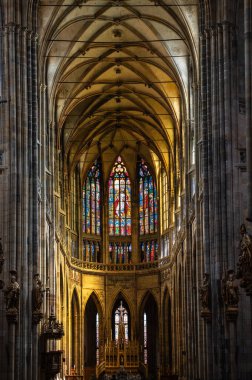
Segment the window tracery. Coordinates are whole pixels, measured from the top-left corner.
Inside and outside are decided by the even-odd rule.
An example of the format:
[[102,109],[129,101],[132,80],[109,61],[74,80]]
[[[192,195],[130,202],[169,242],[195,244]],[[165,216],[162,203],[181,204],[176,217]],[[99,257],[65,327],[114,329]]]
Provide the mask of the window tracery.
[[141,159],[138,165],[139,191],[139,230],[140,238],[145,240],[140,241],[140,253],[142,262],[148,262],[152,261],[157,260],[158,256],[158,243],[157,239],[150,238],[146,240],[145,236],[154,235],[154,238],[157,233],[158,221],[157,198],[157,194],[156,185],[153,177],[149,169],[147,164],[144,159]]
[[100,161],[96,160],[88,172],[83,188],[83,231],[84,235],[83,242],[83,260],[86,261],[96,262],[100,262],[101,258],[101,242],[98,240],[101,235],[101,175],[102,177],[101,169],[101,165]]
[[[108,262],[118,264],[127,264],[132,262],[132,186],[126,166],[121,156],[118,156],[111,171],[108,181],[108,203],[101,203],[102,197],[102,173],[101,160],[96,160],[88,172],[83,187],[83,260],[89,262],[98,262],[102,261],[102,246],[104,236],[101,234],[107,232],[109,236],[108,249]],[[136,174],[136,182],[134,182],[137,202],[134,209],[137,216],[137,207],[139,212],[139,230],[138,234],[139,248],[139,261],[144,262],[152,262],[158,259],[158,211],[156,183],[148,165],[144,159],[139,159]],[[101,215],[108,215],[107,225],[109,227],[102,232],[101,223]],[[167,192],[167,184],[165,189]]]
[[83,232],[88,234],[92,234],[101,235],[101,206],[100,202],[101,196],[101,166],[100,162],[96,160],[91,168],[88,173],[84,184],[83,191]]
[[139,215],[140,231],[140,235],[150,234],[157,232],[157,196],[156,185],[154,181],[153,177],[150,172],[147,164],[142,158],[138,166],[139,183]]
[[125,341],[128,341],[129,337],[129,320],[128,311],[123,305],[122,301],[121,300],[120,305],[115,311],[114,320],[115,337],[115,341],[118,341],[119,337],[119,333],[120,323],[124,328],[124,333],[123,331]]
[[131,185],[129,176],[126,168],[120,156],[119,155],[110,174],[109,183],[109,236],[131,236]]
[[131,263],[132,246],[130,242],[110,242],[109,245],[109,255],[110,263],[115,263],[120,264]]

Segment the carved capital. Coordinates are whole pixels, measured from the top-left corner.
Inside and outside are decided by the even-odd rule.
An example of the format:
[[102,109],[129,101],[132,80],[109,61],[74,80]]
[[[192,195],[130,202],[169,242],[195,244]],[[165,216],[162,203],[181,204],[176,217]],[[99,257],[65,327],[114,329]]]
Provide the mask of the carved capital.
[[208,309],[202,309],[200,313],[200,316],[204,319],[206,323],[210,323],[212,320],[212,312]]
[[225,313],[227,321],[233,322],[236,321],[238,314],[238,307],[230,307],[230,306],[226,308]]
[[18,25],[12,22],[9,23],[5,25],[4,26],[5,31],[8,33],[14,33],[16,30],[17,26]]
[[18,321],[19,312],[18,309],[14,308],[11,308],[6,311],[6,317],[9,324],[16,324]]

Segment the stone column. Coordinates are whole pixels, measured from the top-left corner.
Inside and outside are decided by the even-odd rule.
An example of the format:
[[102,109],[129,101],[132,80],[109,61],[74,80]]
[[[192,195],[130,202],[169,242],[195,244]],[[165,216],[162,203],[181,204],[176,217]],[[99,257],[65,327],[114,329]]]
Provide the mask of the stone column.
[[16,347],[15,340],[15,333],[16,327],[14,324],[10,324],[9,329],[9,351],[10,359],[9,375],[8,380],[15,380],[15,345]]
[[131,209],[132,219],[131,217],[132,223],[132,261],[133,263],[140,262],[141,258],[139,256],[139,243],[138,232],[139,226],[138,211],[139,213],[138,206],[138,185],[137,181],[133,181],[132,184],[132,204]]
[[[209,205],[208,201],[209,199],[208,184],[209,180],[208,165],[208,111],[207,113],[208,105],[208,99],[209,94],[208,87],[208,66],[209,46],[209,31],[204,29],[200,37],[200,57],[201,65],[200,69],[201,85],[200,89],[201,109],[200,121],[202,142],[202,186],[203,190],[202,217],[203,240],[202,245],[204,256],[202,259],[201,267],[201,271],[208,272],[209,270]],[[205,326],[202,322],[202,326],[199,330],[199,334],[198,345],[202,348],[199,352],[199,376],[206,379],[206,362],[204,359],[206,356],[206,337]],[[200,319],[199,314],[198,317],[198,322]],[[201,236],[199,238],[201,241]]]
[[247,190],[248,202],[248,206],[247,219],[252,222],[252,59],[251,61],[252,53],[252,0],[244,0],[244,28],[245,50],[245,93],[246,115],[246,138],[247,136],[246,144],[247,156],[246,160],[247,162],[248,184]]

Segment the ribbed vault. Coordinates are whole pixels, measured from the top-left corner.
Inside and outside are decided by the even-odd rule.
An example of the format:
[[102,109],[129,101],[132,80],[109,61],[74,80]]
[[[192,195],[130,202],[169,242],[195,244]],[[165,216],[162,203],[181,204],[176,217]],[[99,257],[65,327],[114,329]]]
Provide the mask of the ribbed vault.
[[155,162],[161,162],[166,169],[176,161],[175,149],[181,145],[182,120],[188,119],[188,97],[189,77],[196,66],[198,33],[197,28],[197,1],[187,0],[166,0],[162,1],[140,0],[118,0],[114,1],[98,0],[71,1],[41,0],[40,5],[40,18],[42,34],[40,50],[40,56],[44,69],[41,80],[46,83],[50,102],[50,117],[57,125],[59,147],[62,149],[71,169],[80,161],[83,175],[97,156],[101,155],[106,173],[118,154],[122,154],[126,160],[133,159],[139,154],[144,157],[155,167]]

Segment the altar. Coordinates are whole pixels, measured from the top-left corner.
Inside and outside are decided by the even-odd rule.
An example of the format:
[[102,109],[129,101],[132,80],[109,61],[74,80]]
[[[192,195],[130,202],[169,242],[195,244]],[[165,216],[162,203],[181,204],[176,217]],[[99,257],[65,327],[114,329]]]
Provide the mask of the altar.
[[96,374],[97,378],[101,378],[105,380],[139,380],[142,378],[140,372],[144,373],[144,377],[146,377],[147,367],[140,363],[140,356],[139,341],[132,339],[126,339],[125,334],[125,328],[123,320],[124,309],[121,303],[120,309],[118,334],[117,339],[112,339],[107,341],[104,346],[104,360],[97,366],[96,370]]

